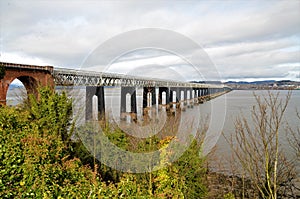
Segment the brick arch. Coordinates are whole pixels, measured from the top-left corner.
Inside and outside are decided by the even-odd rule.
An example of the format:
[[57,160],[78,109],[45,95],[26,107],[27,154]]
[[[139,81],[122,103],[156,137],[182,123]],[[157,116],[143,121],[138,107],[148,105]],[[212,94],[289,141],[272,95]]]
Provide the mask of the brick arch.
[[27,92],[27,95],[32,94],[34,94],[37,98],[37,89],[39,85],[38,81],[33,77],[29,76],[21,76],[16,78],[16,79],[20,80],[23,84]]
[[0,80],[0,104],[6,104],[6,97],[9,86],[12,82],[13,80],[18,79],[22,82],[26,89],[28,95],[29,94],[33,94],[37,96],[37,90],[38,86],[49,86],[53,87],[54,85],[54,80],[52,74],[51,76],[51,71],[50,71],[46,69],[35,68],[33,69],[28,66],[30,65],[20,65],[22,66],[26,66],[22,68],[19,68],[13,65],[12,67],[8,66],[6,66],[4,78]]

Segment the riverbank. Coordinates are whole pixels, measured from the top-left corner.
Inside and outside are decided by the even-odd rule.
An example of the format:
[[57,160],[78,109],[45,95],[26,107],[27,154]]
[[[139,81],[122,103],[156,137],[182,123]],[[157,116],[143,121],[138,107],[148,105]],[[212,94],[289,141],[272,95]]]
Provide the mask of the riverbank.
[[[258,198],[260,197],[256,194],[255,189],[253,185],[249,179],[240,177],[235,175],[229,175],[218,172],[209,171],[207,174],[206,179],[206,185],[208,189],[208,193],[207,198],[210,199],[249,199]],[[279,197],[281,198],[300,198],[300,187],[297,187],[291,186],[284,196]],[[300,183],[295,183],[296,185]]]
[[221,198],[219,199],[230,198],[237,198],[235,199],[242,198],[257,198],[258,196],[256,195],[252,185],[250,181],[246,179],[241,178],[237,176],[231,175],[221,174],[223,173],[209,171],[206,178],[208,190],[208,194],[207,198],[216,199]]

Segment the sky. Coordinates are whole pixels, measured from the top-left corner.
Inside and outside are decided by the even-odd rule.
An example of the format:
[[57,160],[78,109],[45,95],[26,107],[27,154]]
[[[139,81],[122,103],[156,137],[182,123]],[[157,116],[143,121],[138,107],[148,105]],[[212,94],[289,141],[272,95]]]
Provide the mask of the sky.
[[282,80],[288,79],[300,81],[300,0],[286,0],[282,1],[268,0],[253,0],[195,1],[191,0],[159,1],[100,0],[74,1],[69,0],[55,1],[42,0],[30,1],[18,1],[0,0],[0,61],[26,64],[49,65],[57,67],[81,69],[88,65],[87,70],[92,70],[121,73],[133,75],[142,75],[147,74],[154,78],[182,78],[186,80],[197,80],[215,78],[204,71],[207,66],[218,73],[220,79],[224,81]]

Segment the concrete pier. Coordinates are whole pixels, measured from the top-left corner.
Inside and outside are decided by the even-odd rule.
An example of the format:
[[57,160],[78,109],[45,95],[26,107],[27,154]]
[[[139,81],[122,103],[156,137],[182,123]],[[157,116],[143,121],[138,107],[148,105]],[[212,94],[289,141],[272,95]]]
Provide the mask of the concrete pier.
[[[126,116],[129,115],[133,121],[136,121],[137,119],[137,110],[136,93],[136,88],[134,87],[122,87],[121,90],[121,100],[120,115],[120,119],[122,120],[126,120]],[[126,110],[126,106],[128,102],[127,101],[126,97],[129,93],[130,97],[130,110],[128,111]]]
[[86,115],[86,120],[92,120],[93,118],[93,97],[96,96],[97,96],[98,109],[98,120],[102,120],[105,119],[105,106],[104,91],[104,87],[102,86],[97,87],[95,86],[87,86],[86,89],[86,107],[85,111]]

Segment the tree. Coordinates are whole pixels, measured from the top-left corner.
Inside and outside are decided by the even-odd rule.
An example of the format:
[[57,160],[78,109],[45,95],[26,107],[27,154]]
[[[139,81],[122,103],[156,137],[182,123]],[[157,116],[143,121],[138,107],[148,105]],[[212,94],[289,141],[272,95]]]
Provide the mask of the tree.
[[[292,161],[292,163],[297,169],[297,165],[299,168],[300,154],[300,126],[295,127],[297,128],[292,128],[291,126],[287,126],[287,135],[289,143],[291,147],[294,152],[294,157]],[[300,190],[299,180],[298,178],[298,183],[292,183],[290,189],[290,195],[296,195],[296,192],[298,192],[298,196],[299,196]],[[296,112],[296,119],[299,121],[298,124],[300,123],[300,114],[297,109]]]
[[262,198],[267,198],[276,199],[278,195],[284,196],[283,189],[295,176],[296,173],[292,172],[293,168],[286,158],[281,149],[279,142],[280,128],[283,123],[283,117],[291,95],[291,92],[288,93],[285,99],[281,99],[278,93],[274,93],[269,91],[267,96],[261,96],[254,94],[256,104],[253,108],[251,113],[252,117],[252,121],[243,116],[238,118],[235,123],[235,133],[229,138],[225,138],[229,143],[233,152],[241,167],[244,174],[248,177],[255,188],[258,192],[257,194]]
[[38,88],[38,93],[39,93],[38,97],[32,94],[29,95],[29,100],[25,107],[28,110],[30,119],[33,120],[38,127],[42,134],[45,131],[51,131],[61,137],[64,142],[70,142],[70,137],[72,136],[73,130],[71,122],[72,116],[72,100],[68,98],[65,92],[61,94],[56,93],[54,90],[49,87]]
[[72,155],[68,142],[70,123],[70,110],[71,102],[63,95],[58,94],[48,88],[41,88],[39,100],[31,97],[26,107],[0,107],[0,198],[57,198],[62,197],[66,198],[85,197],[101,189],[104,184],[94,178],[93,172],[88,167],[84,166],[80,160]]
[[[295,153],[296,158],[299,162],[300,158],[300,128],[298,125],[297,129],[293,129],[290,127],[288,127],[288,135],[287,135],[289,139],[289,142]],[[300,113],[297,111],[296,110],[297,115],[298,116],[296,116],[300,123]]]
[[184,153],[172,166],[173,167],[177,169],[179,178],[180,179],[184,182],[181,186],[181,191],[183,192],[184,198],[201,198],[205,197],[207,193],[207,189],[204,182],[205,182],[206,174],[207,171],[204,165],[205,165],[205,161],[206,161],[204,157],[201,157],[201,144],[203,143],[199,143],[198,140],[193,140],[191,144],[187,150]]

